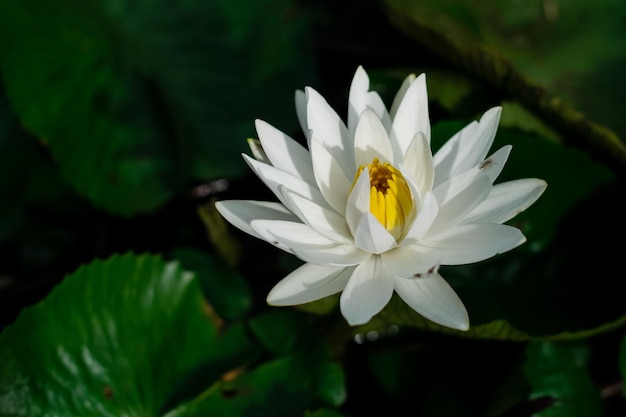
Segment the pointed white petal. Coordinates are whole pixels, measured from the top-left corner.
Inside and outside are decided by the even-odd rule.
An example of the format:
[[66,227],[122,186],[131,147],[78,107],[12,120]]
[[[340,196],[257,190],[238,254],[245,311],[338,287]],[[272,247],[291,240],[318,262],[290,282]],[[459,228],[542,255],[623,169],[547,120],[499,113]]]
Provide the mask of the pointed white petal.
[[468,170],[481,162],[485,157],[492,144],[496,133],[501,112],[501,107],[494,107],[487,111],[482,117],[479,122],[472,122],[446,142],[434,156],[435,172],[436,185],[446,179],[460,174]]
[[311,155],[315,174],[315,180],[322,194],[330,206],[334,208],[339,213],[345,212],[346,203],[351,185],[351,179],[348,178],[344,169],[348,167],[342,167],[339,163],[318,140],[314,132],[310,142]]
[[418,132],[411,140],[408,146],[405,154],[403,158],[403,165],[408,171],[411,178],[422,195],[424,195],[432,190],[434,178],[434,171],[432,155],[428,141],[423,132]]
[[390,109],[390,115],[392,119],[394,119],[400,104],[402,101],[410,85],[414,82],[416,78],[415,74],[409,74],[404,80],[395,96]]
[[391,271],[394,275],[405,278],[409,278],[413,277],[417,274],[424,274],[433,269],[440,263],[437,253],[430,249],[415,245],[408,245],[397,247],[381,255],[385,267]]
[[268,295],[267,300],[268,304],[276,306],[299,305],[320,299],[337,293],[343,290],[354,268],[339,267],[333,266],[317,265],[306,263],[295,270],[275,285]]
[[413,243],[419,240],[427,233],[438,213],[439,207],[436,199],[432,192],[427,192],[423,200],[422,205],[418,212],[416,217],[406,234],[402,242],[403,243]]
[[[257,219],[282,220],[295,222],[299,222],[298,218],[284,206],[280,203],[272,202],[241,200],[216,201],[215,207],[222,216],[234,226],[246,233],[269,242],[273,242],[273,237],[266,234],[260,234],[251,227],[251,222]],[[281,245],[281,249],[291,252],[288,247]]]
[[355,133],[354,138],[354,147],[356,168],[362,165],[370,164],[374,158],[378,158],[382,162],[388,162],[393,163],[393,152],[389,138],[384,126],[379,118],[372,110],[366,109],[361,113]]
[[352,242],[352,236],[344,217],[309,200],[291,192],[285,190],[284,194],[289,203],[289,205],[302,221],[310,226],[319,233],[328,238],[337,242],[343,242],[345,243]]
[[257,219],[250,222],[250,227],[260,235],[272,237],[274,239],[271,243],[280,245],[295,249],[305,249],[328,248],[332,246],[337,246],[336,242],[325,237],[306,224],[295,222],[279,220],[273,220]]
[[257,119],[255,122],[257,133],[264,151],[273,166],[287,172],[312,184],[315,184],[310,152],[290,137],[264,121]]
[[321,95],[312,88],[308,87],[305,89],[307,101],[307,123],[309,131],[313,131],[316,137],[321,143],[332,155],[341,167],[354,167],[353,143],[351,138],[344,123]]
[[463,223],[503,223],[511,219],[521,212],[525,210],[531,205],[540,197],[547,187],[547,183],[542,180],[529,178],[510,181],[494,185],[489,195],[482,203],[466,216]]
[[258,161],[244,154],[244,159],[255,173],[266,185],[281,201],[284,205],[292,209],[290,201],[288,201],[280,190],[284,189],[301,196],[327,208],[331,209],[326,200],[317,187],[303,180],[284,171],[267,164]]
[[346,220],[350,230],[353,235],[355,234],[359,223],[363,215],[370,212],[370,182],[369,171],[367,167],[365,167],[354,184],[347,201],[346,210]]
[[353,244],[341,244],[326,248],[306,249],[294,249],[294,254],[304,261],[320,265],[351,266],[359,264],[371,257],[371,254],[365,252],[357,248]]
[[469,317],[467,311],[459,297],[444,279],[437,273],[424,276],[423,278],[407,279],[398,277],[394,280],[396,293],[403,299],[405,303],[427,319],[444,326],[460,330],[465,330],[469,329]]
[[374,91],[369,91],[369,79],[364,69],[360,65],[356,71],[352,82],[349,94],[348,123],[348,130],[351,136],[353,136],[360,116],[363,111],[368,109],[374,112],[381,121],[387,132],[389,132],[391,125],[391,120],[384,103],[379,95]]
[[426,237],[430,237],[446,231],[448,229],[455,226],[464,220],[465,216],[486,199],[492,187],[491,182],[488,176],[482,176],[475,181],[444,204],[439,206],[437,216],[426,233]]
[[380,254],[390,249],[396,245],[396,240],[374,216],[369,212],[362,216],[357,228],[354,238],[355,246],[371,254]]
[[391,141],[396,144],[400,155],[404,155],[405,151],[413,137],[419,132],[423,132],[429,142],[430,140],[430,126],[428,108],[428,101],[426,87],[426,79],[423,73],[411,83],[403,97],[401,102],[398,107],[392,122]]
[[525,242],[525,238],[520,230],[511,226],[491,223],[462,224],[450,229],[444,233],[432,238],[423,239],[419,242],[419,246],[436,251],[440,257],[442,265],[462,265],[481,261],[510,250]]
[[490,178],[492,183],[497,179],[503,169],[512,149],[512,145],[505,145],[499,149],[490,156],[484,160],[479,164],[478,169]]
[[394,281],[393,277],[383,266],[380,257],[376,256],[372,256],[369,260],[358,265],[354,271],[341,295],[340,302],[341,312],[350,325],[357,325],[366,323],[386,305],[393,295]]
[[306,95],[303,90],[296,90],[294,98],[297,116],[299,122],[302,130],[305,133],[309,131],[309,130],[306,118],[307,118],[307,106]]
[[472,121],[441,146],[438,151],[434,154],[433,159],[435,174],[434,186],[436,189],[439,185],[462,172],[457,172],[456,167],[464,163],[462,159],[464,155],[463,148],[465,143],[471,143],[478,130],[479,126],[477,121]]
[[248,138],[247,141],[250,149],[253,155],[256,160],[271,165],[269,158],[263,149],[261,143],[258,139]]

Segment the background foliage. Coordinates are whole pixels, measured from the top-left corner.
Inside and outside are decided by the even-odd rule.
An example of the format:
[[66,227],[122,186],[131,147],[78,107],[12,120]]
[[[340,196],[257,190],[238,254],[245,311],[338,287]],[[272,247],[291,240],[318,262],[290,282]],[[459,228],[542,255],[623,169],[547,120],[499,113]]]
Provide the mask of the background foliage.
[[[626,311],[622,287],[624,189],[626,120],[620,101],[626,94],[622,73],[626,60],[626,3],[614,0],[596,2],[548,0],[491,2],[408,0],[317,2],[299,0],[74,1],[24,0],[0,3],[0,401],[1,416],[296,416],[319,417],[393,415],[407,409],[420,416],[622,416],[626,411],[623,380],[626,373]],[[212,208],[217,199],[273,199],[240,159],[258,117],[302,141],[293,104],[294,90],[310,85],[322,93],[340,114],[345,114],[348,87],[357,64],[366,67],[374,87],[388,103],[407,73],[427,73],[434,149],[492,105],[503,105],[503,116],[494,147],[512,143],[513,151],[500,180],[533,177],[546,179],[549,189],[533,207],[512,220],[528,237],[526,245],[486,262],[442,271],[469,309],[472,327],[467,333],[448,330],[427,321],[396,299],[367,325],[350,329],[338,312],[336,296],[296,308],[270,308],[264,302],[268,289],[301,262],[230,227]]]

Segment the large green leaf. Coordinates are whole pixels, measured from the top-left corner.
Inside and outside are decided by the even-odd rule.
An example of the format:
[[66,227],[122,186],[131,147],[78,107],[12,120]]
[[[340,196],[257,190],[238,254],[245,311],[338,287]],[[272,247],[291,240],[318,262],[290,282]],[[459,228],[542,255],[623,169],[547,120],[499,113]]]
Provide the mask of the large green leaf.
[[[267,0],[249,3],[241,0],[216,2],[200,1],[107,1],[83,2],[76,0],[66,2],[28,1],[0,3],[0,71],[12,103],[23,124],[47,143],[66,181],[102,208],[125,215],[153,209],[193,182],[240,174],[246,166],[239,157],[253,131],[255,117],[265,118],[283,128],[296,125],[292,91],[311,79],[303,70],[309,61],[297,43],[306,27],[291,0]],[[273,13],[263,13],[268,7]]]
[[16,321],[0,334],[0,412],[2,416],[81,416],[88,415],[111,416],[135,416],[156,415],[213,383],[221,374],[254,358],[256,354],[241,327],[236,326],[218,336],[218,330],[207,314],[206,305],[197,281],[191,273],[185,272],[175,263],[165,263],[158,257],[127,254],[102,261],[97,260],[68,276],[39,304],[24,309]]

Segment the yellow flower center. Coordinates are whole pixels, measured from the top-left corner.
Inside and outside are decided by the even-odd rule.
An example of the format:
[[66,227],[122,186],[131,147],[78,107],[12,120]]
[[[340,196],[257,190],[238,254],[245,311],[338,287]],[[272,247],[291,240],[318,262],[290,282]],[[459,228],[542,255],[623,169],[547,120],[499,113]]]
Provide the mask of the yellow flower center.
[[413,205],[412,195],[409,187],[400,171],[388,163],[380,163],[379,158],[374,158],[371,164],[361,165],[357,171],[354,181],[355,182],[365,167],[367,167],[370,175],[370,211],[385,228],[397,239],[401,236],[406,220],[409,215]]

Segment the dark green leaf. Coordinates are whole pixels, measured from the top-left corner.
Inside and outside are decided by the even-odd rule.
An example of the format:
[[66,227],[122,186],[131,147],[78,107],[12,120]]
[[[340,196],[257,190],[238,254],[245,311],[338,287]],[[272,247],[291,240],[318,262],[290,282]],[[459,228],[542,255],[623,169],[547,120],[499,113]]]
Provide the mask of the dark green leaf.
[[285,354],[291,352],[296,348],[302,346],[311,340],[311,336],[307,325],[303,317],[295,312],[288,309],[274,309],[250,320],[249,325],[253,333],[266,348],[275,353],[280,354]]
[[[241,374],[231,381],[225,381],[215,385],[195,400],[171,412],[167,417],[190,417],[210,415],[221,415],[235,417],[260,417],[264,416],[279,417],[290,417],[304,414],[307,409],[327,403],[329,399],[336,404],[339,397],[345,398],[343,379],[336,378],[338,369],[326,366],[328,360],[319,355],[311,355],[310,351],[305,354],[296,354],[267,362],[248,372]],[[318,394],[322,384],[327,384],[333,381],[333,385],[324,388],[325,392],[331,389],[338,391],[333,398],[319,398]]]
[[529,400],[545,399],[547,408],[535,415],[543,417],[601,417],[603,413],[598,392],[591,382],[586,365],[588,352],[584,345],[547,342],[537,342],[530,345],[527,350],[528,359],[525,367],[525,371],[532,388]]
[[[128,215],[153,209],[193,182],[238,175],[246,168],[239,154],[246,149],[246,138],[254,133],[254,117],[262,117],[279,126],[287,120],[294,126],[298,123],[293,108],[293,90],[311,79],[299,68],[306,68],[307,61],[297,43],[305,28],[290,0],[209,2],[197,0],[183,2],[157,1],[82,2],[75,0],[64,2],[26,0],[22,2],[3,2],[0,6],[0,66],[10,99],[23,124],[47,143],[57,160],[63,177],[98,206],[118,214]],[[268,94],[276,104],[268,107]]]
[[[3,416],[74,415],[130,416],[159,415],[174,397],[181,396],[176,387],[189,380],[194,372],[203,371],[201,386],[206,387],[222,373],[251,358],[250,345],[242,332],[231,331],[218,340],[217,329],[205,312],[205,304],[197,281],[191,273],[182,271],[176,263],[165,263],[156,256],[137,256],[129,254],[83,266],[57,286],[44,301],[23,311],[17,320],[0,335],[0,411]],[[189,388],[187,397],[199,389]]]

